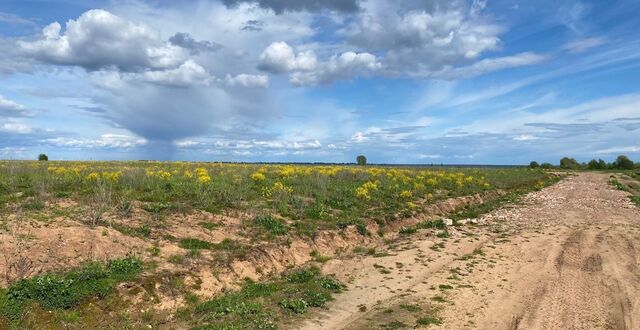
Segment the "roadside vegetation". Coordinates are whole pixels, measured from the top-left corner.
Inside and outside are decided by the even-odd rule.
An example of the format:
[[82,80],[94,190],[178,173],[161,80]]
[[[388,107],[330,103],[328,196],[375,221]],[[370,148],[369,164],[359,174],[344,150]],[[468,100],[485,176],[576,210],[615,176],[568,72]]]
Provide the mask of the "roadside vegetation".
[[[360,158],[359,166],[237,164],[133,161],[127,162],[2,161],[0,167],[0,247],[5,257],[0,262],[4,289],[0,289],[0,325],[42,327],[53,325],[65,328],[87,323],[101,328],[100,315],[110,315],[106,320],[122,328],[162,324],[168,316],[153,310],[159,301],[173,308],[171,319],[186,328],[215,329],[274,328],[292,321],[311,309],[321,307],[345,288],[340,282],[319,273],[316,267],[343,253],[386,255],[365,244],[376,239],[381,243],[389,236],[410,234],[420,229],[434,229],[439,237],[447,237],[446,223],[438,217],[405,228],[396,224],[429,211],[433,205],[459,197],[477,196],[481,203],[457,208],[452,214],[440,214],[453,219],[455,226],[460,219],[477,216],[532,190],[542,188],[558,180],[558,176],[538,168],[482,168],[387,167],[366,165],[366,159]],[[41,236],[52,230],[60,230],[56,240],[70,245],[68,236],[84,230],[93,242],[99,236],[103,245],[137,247],[136,257],[118,258],[107,248],[108,258],[89,262],[64,268],[65,260],[38,260],[27,252],[43,243]],[[310,250],[295,258],[308,261],[311,266],[289,261],[296,259],[280,253],[296,242],[310,244],[327,231],[342,235],[348,247],[342,250]],[[48,254],[84,252],[79,246],[47,247]],[[280,255],[276,260],[290,270],[280,275],[265,261]],[[252,275],[254,280],[242,279],[245,273]],[[434,323],[431,318],[417,323]],[[235,273],[235,282],[228,279]],[[77,244],[88,243],[82,238]]]

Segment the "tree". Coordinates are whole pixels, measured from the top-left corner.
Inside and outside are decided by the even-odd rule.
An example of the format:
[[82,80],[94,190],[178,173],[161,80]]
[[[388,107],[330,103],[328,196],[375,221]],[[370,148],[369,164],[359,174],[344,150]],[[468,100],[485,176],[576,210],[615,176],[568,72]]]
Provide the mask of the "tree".
[[40,161],[48,161],[48,156],[46,154],[42,153],[43,154],[39,154],[38,159]]
[[590,170],[594,170],[599,169],[599,164],[597,160],[593,159],[588,163],[587,168]]
[[529,167],[533,169],[538,168],[539,166],[539,165],[536,161],[532,161],[531,163],[530,161]]
[[619,155],[621,156],[618,156],[615,162],[615,167],[618,169],[630,170],[634,169],[634,162],[630,160],[627,156],[623,155]]
[[563,169],[575,169],[579,168],[579,164],[575,159],[567,157],[565,157],[560,160],[560,167]]
[[599,159],[598,162],[598,167],[596,168],[601,169],[607,169],[608,164],[602,159]]
[[553,165],[549,163],[545,162],[544,164],[543,162],[540,166],[541,168],[546,169],[552,169],[553,167]]
[[356,159],[358,165],[365,166],[367,164],[367,160],[365,156],[363,155],[358,155]]

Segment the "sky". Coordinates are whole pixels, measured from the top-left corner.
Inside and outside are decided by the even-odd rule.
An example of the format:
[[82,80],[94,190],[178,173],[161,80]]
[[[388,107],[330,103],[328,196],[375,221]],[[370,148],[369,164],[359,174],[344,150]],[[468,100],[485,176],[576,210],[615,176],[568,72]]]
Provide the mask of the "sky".
[[620,153],[640,162],[640,19],[640,1],[381,0],[195,0],[191,1],[89,0],[1,0],[0,5],[0,159],[36,159],[41,152],[56,160],[110,160],[143,159],[209,161],[352,162],[361,153],[372,163],[444,164],[527,164],[532,161],[557,163],[565,155],[584,162],[596,157],[611,161]]

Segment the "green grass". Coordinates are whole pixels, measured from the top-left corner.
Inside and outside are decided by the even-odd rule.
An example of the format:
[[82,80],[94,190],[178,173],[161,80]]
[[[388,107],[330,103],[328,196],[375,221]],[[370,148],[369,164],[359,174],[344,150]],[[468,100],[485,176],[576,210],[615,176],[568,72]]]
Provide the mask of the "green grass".
[[[79,203],[81,207],[92,208],[97,184],[106,190],[112,201],[104,206],[108,211],[128,217],[138,205],[151,216],[195,210],[202,210],[219,213],[230,209],[270,215],[256,219],[254,225],[275,236],[283,236],[292,232],[311,237],[319,230],[342,228],[353,225],[361,235],[371,235],[362,219],[373,218],[382,226],[388,222],[396,221],[417,212],[422,205],[453,197],[474,194],[498,189],[509,191],[533,186],[550,179],[551,175],[542,171],[523,168],[503,169],[417,168],[330,166],[277,165],[162,162],[57,162],[0,161],[1,200],[11,199],[24,210],[42,210],[48,208],[41,198],[69,198]],[[374,185],[364,197],[358,196],[356,191],[367,183]],[[200,183],[196,174],[198,168],[211,178],[210,182]],[[263,173],[263,179],[256,181],[251,176],[258,172]],[[400,194],[407,191],[411,193],[409,198],[399,198]],[[409,200],[418,206],[417,211],[407,205]],[[205,224],[204,228],[213,229],[213,225]]]
[[441,325],[439,324],[442,324],[442,320],[439,318],[435,316],[425,316],[425,317],[418,318],[416,322],[418,326]]
[[276,279],[258,283],[247,280],[240,290],[224,294],[211,300],[200,303],[187,312],[182,314],[195,323],[195,329],[276,329],[279,323],[296,315],[305,313],[312,308],[323,307],[328,301],[332,300],[332,295],[340,292],[344,289],[343,285],[332,277],[321,276],[317,268],[302,268],[288,273]]
[[212,243],[193,238],[188,238],[180,240],[179,245],[182,248],[190,250],[200,250],[205,249],[207,250],[212,249],[215,245]]
[[64,273],[47,273],[28,279],[21,280],[10,285],[7,289],[0,291],[0,316],[14,322],[19,322],[26,306],[34,303],[47,310],[64,309],[69,309],[93,297],[103,298],[110,293],[116,284],[134,279],[143,269],[143,264],[139,259],[131,258],[115,259],[106,263],[92,262]]
[[282,219],[278,219],[271,216],[258,216],[253,221],[255,225],[273,235],[282,235],[287,234],[288,228],[286,224]]

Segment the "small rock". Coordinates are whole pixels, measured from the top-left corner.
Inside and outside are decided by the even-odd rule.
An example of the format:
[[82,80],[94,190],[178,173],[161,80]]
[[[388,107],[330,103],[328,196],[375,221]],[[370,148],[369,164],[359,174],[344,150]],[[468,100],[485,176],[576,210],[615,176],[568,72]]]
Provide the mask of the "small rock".
[[448,218],[444,218],[446,219],[443,219],[443,224],[444,222],[445,226],[452,226],[453,224],[453,220]]

